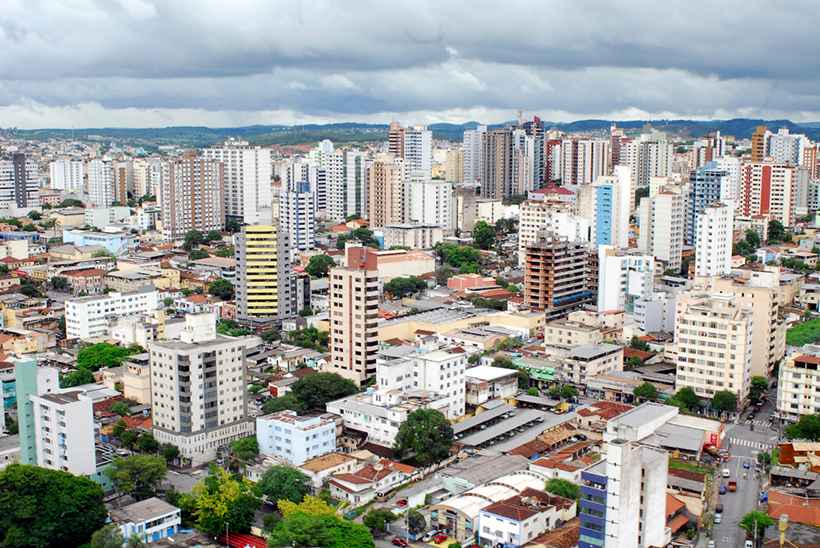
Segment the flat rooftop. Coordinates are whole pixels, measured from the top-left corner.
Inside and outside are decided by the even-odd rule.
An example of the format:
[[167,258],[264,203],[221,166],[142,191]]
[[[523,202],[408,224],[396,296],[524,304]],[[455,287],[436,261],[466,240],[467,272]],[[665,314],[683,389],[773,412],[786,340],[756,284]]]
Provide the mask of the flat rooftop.
[[473,367],[467,368],[464,373],[466,377],[477,379],[483,381],[491,381],[510,376],[517,376],[517,370],[490,366],[477,366]]
[[637,428],[653,421],[661,415],[665,414],[675,408],[671,406],[649,402],[647,402],[624,413],[615,418],[610,421],[620,425],[624,425],[633,428]]

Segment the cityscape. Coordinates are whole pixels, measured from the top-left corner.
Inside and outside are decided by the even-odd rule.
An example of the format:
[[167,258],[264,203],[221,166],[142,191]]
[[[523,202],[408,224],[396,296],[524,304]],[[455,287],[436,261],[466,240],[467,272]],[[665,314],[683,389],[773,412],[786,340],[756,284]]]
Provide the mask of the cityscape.
[[[820,548],[820,110],[813,102],[814,5],[752,6],[730,2],[710,18],[661,3],[512,3],[498,7],[463,3],[181,2],[138,0],[104,3],[79,1],[38,4],[11,1],[0,20],[0,278],[0,547],[466,548]],[[806,51],[801,65],[780,44],[761,49],[760,35],[788,28],[792,47]]]

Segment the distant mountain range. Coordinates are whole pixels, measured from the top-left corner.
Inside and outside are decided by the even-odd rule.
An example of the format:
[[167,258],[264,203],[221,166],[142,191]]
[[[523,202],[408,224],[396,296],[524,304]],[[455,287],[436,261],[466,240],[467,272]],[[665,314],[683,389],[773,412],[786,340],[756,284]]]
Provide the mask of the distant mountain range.
[[[326,138],[338,143],[367,142],[386,140],[388,124],[367,124],[350,122],[331,124],[314,124],[290,126],[280,125],[258,125],[228,128],[215,128],[191,126],[156,128],[95,128],[73,129],[7,129],[0,132],[21,138],[46,140],[52,138],[113,141],[137,145],[179,144],[185,146],[203,146],[219,142],[229,137],[237,137],[258,144],[271,144],[290,145],[317,142]],[[794,133],[803,133],[813,139],[820,139],[820,122],[795,123],[788,120],[733,119],[708,121],[682,120],[650,120],[616,121],[617,125],[629,132],[636,132],[647,126],[685,138],[696,138],[716,130],[725,135],[732,135],[738,138],[749,138],[757,125],[767,125],[773,132],[784,126]],[[590,119],[563,123],[543,122],[545,129],[555,128],[569,133],[588,132],[607,132],[613,121]],[[478,126],[479,122],[468,122],[463,124],[437,123],[428,125],[436,138],[460,142],[464,131]],[[491,128],[502,127],[507,124],[493,124]]]

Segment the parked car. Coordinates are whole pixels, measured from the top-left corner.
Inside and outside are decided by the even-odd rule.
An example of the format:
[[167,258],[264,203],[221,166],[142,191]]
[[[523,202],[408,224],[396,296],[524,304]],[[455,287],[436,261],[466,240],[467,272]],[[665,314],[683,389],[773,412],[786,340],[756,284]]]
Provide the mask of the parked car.
[[440,534],[435,535],[433,539],[433,541],[437,544],[443,543],[443,542],[447,540],[448,537],[449,536],[443,533],[438,533]]
[[731,492],[735,492],[737,489],[737,482],[735,481],[732,481],[728,482],[728,490]]
[[730,471],[728,468],[724,468],[722,471],[722,477],[727,478],[731,477],[730,476]]
[[714,524],[720,524],[722,520],[722,514],[715,514],[714,519]]
[[751,466],[749,461],[744,461],[743,464],[743,468],[746,469],[750,469]]
[[719,487],[719,494],[722,495],[726,494],[726,486],[723,484],[722,483]]
[[407,499],[399,499],[397,502],[397,506],[402,507],[403,507],[407,506],[408,502]]
[[715,548],[716,545],[714,540],[709,540],[707,544],[707,548]]
[[408,542],[404,539],[400,537],[394,537],[392,540],[392,544],[396,546],[404,548],[409,546]]
[[754,544],[752,540],[746,540],[744,546],[744,548],[754,548]]

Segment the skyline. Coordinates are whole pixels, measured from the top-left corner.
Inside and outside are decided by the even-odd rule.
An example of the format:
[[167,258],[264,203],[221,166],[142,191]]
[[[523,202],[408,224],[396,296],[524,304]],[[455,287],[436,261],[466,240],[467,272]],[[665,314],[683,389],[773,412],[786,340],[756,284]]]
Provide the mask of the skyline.
[[510,120],[518,109],[553,122],[580,120],[783,118],[798,122],[820,120],[815,87],[811,6],[791,3],[788,11],[733,1],[714,14],[706,2],[679,7],[636,2],[616,8],[589,2],[553,3],[533,7],[517,1],[496,9],[492,4],[415,2],[338,4],[333,2],[287,3],[232,2],[229,9],[221,2],[160,2],[125,0],[115,3],[75,0],[37,4],[17,0],[9,3],[0,18],[0,46],[6,54],[0,62],[0,126],[26,128],[156,127],[188,125],[215,127],[345,122],[386,123],[393,119],[409,124],[476,121],[491,124]]

